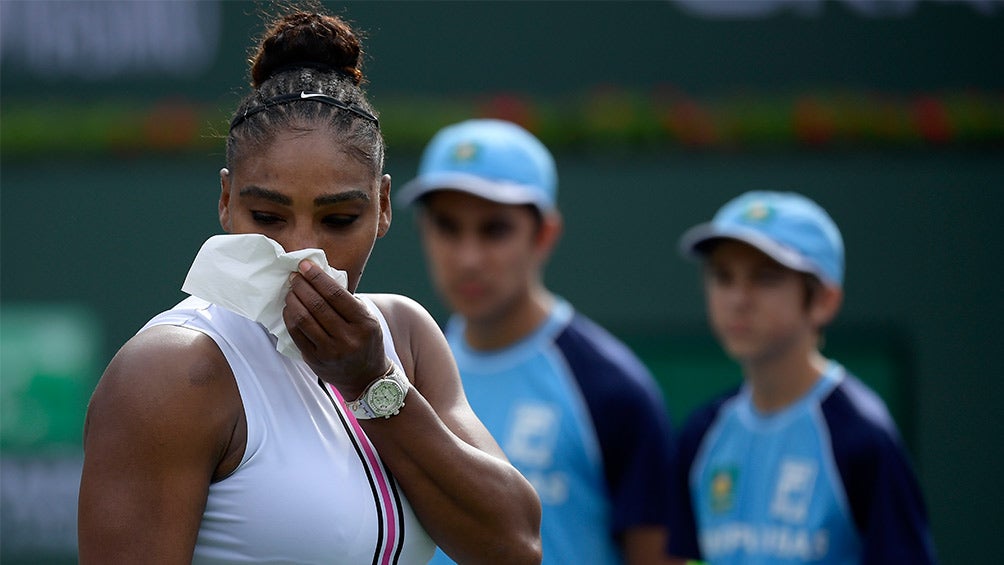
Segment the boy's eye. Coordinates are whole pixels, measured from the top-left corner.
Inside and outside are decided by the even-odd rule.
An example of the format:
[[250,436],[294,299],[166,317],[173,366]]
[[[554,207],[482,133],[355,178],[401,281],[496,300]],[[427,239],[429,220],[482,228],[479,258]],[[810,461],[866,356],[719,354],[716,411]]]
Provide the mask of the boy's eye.
[[441,235],[448,236],[456,236],[460,230],[458,225],[453,221],[447,218],[440,216],[432,216],[431,226]]
[[728,272],[722,269],[712,268],[705,269],[705,276],[708,281],[718,284],[726,284],[732,280]]
[[784,272],[778,269],[769,268],[767,269],[761,269],[755,273],[755,280],[761,283],[768,284],[774,284],[781,281],[784,276]]
[[484,236],[489,239],[502,239],[512,232],[514,228],[511,223],[500,221],[496,221],[494,222],[490,222],[483,226],[481,231]]

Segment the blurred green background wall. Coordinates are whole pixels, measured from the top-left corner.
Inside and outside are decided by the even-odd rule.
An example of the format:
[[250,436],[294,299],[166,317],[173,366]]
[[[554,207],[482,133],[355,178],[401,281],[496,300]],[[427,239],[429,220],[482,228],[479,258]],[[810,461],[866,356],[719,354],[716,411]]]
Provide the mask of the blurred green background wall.
[[[1004,554],[1001,433],[1003,393],[991,357],[1000,350],[1004,177],[1004,3],[998,1],[670,0],[645,2],[354,2],[327,4],[368,32],[366,71],[388,142],[387,170],[399,186],[414,174],[421,145],[440,125],[471,116],[514,118],[539,134],[556,152],[566,233],[546,274],[549,285],[630,343],[658,376],[676,421],[706,397],[740,379],[710,337],[704,320],[697,266],[680,258],[674,247],[684,228],[709,218],[724,201],[748,189],[798,190],[822,203],[842,228],[848,253],[845,307],[828,334],[826,351],[873,384],[888,401],[907,439],[927,498],[938,549],[945,563],[998,563]],[[0,368],[1,559],[4,563],[73,561],[81,425],[88,395],[111,356],[148,318],[184,297],[179,286],[201,242],[220,231],[216,216],[223,130],[246,80],[245,58],[260,27],[256,4],[237,2],[3,2],[0,6]],[[446,314],[428,282],[410,211],[398,208],[390,234],[378,243],[361,290],[400,292],[422,301],[441,321]]]

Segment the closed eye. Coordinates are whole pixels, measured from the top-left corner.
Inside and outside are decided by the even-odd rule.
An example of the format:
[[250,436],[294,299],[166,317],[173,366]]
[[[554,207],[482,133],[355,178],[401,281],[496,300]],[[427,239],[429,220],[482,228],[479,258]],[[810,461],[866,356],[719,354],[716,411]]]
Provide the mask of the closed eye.
[[331,214],[323,218],[322,222],[326,225],[339,228],[348,226],[354,223],[359,218],[359,214]]
[[277,224],[283,221],[283,218],[274,214],[252,210],[251,215],[254,222],[260,225],[264,225],[268,226]]

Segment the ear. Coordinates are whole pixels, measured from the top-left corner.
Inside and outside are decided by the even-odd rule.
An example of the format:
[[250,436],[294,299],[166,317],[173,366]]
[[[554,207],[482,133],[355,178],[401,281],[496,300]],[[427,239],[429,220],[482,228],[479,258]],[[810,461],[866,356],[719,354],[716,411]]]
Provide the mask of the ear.
[[232,177],[230,171],[226,168],[220,169],[221,191],[219,202],[219,218],[221,226],[225,232],[231,233],[232,228],[232,221],[229,206],[231,181]]
[[840,309],[843,299],[843,291],[838,287],[826,285],[822,285],[816,291],[809,309],[809,315],[814,326],[818,328],[822,328],[828,325],[836,316]]
[[541,225],[537,235],[535,247],[542,262],[546,261],[556,246],[563,231],[563,221],[559,212],[556,210],[543,214]]
[[388,231],[391,224],[392,216],[392,209],[390,193],[391,193],[391,175],[385,174],[380,178],[380,183],[378,199],[379,203],[377,235],[378,238],[383,237]]

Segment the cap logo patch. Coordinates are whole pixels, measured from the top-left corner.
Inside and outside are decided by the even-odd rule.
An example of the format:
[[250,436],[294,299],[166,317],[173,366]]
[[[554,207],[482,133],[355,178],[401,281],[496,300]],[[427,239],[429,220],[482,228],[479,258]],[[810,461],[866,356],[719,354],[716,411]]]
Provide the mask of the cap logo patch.
[[478,144],[470,141],[465,141],[455,145],[452,156],[453,161],[458,162],[468,162],[474,160],[480,151],[480,148]]
[[743,214],[743,219],[751,223],[763,223],[773,215],[773,210],[766,202],[759,200],[750,203],[747,207]]

